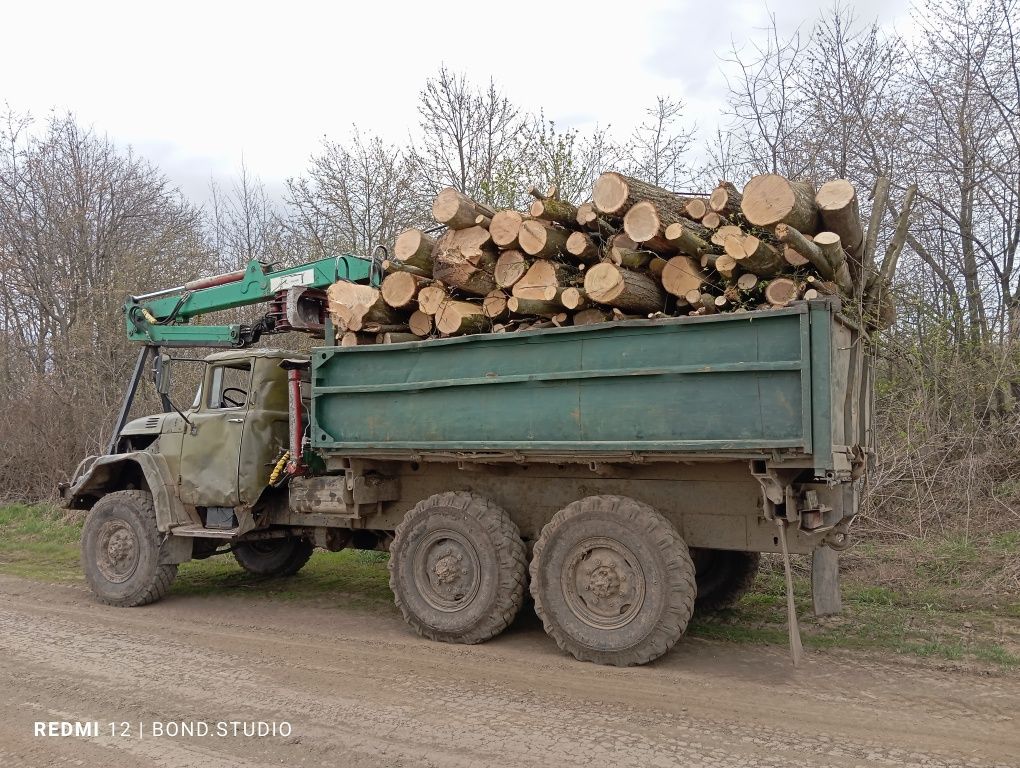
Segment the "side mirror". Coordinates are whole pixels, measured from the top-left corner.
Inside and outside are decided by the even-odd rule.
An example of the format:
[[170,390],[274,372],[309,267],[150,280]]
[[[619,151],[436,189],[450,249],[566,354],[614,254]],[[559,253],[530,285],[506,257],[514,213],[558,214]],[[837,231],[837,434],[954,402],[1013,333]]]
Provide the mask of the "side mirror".
[[155,358],[155,382],[157,393],[164,396],[168,395],[170,391],[172,367],[171,363],[172,359],[169,355],[159,354]]

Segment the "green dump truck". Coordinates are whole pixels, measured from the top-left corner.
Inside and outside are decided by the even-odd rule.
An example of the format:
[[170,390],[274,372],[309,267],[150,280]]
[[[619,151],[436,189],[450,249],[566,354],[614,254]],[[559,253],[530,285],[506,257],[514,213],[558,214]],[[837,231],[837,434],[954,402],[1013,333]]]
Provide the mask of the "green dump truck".
[[[646,663],[677,643],[696,608],[707,610],[732,603],[751,582],[761,552],[807,553],[845,546],[871,450],[871,363],[860,333],[833,298],[753,313],[642,320],[370,346],[321,346],[308,353],[246,348],[235,339],[252,340],[251,328],[224,333],[238,348],[206,356],[194,405],[119,424],[107,454],[85,460],[63,492],[69,506],[88,509],[81,547],[87,580],[100,601],[125,606],[146,604],[166,595],[180,562],[230,552],[253,574],[296,574],[317,547],[335,551],[347,547],[389,551],[390,584],[402,615],[423,637],[470,644],[490,639],[511,624],[529,590],[548,635],[578,659],[620,665]],[[130,333],[148,322],[158,390],[167,404],[171,369],[182,364],[157,351],[157,331],[169,311],[182,316],[181,301],[154,294],[150,303],[134,298],[127,308]],[[267,294],[316,288],[253,266],[241,278],[191,289],[220,292],[247,280]],[[300,298],[290,301],[292,322],[317,323],[296,309]],[[344,265],[350,279],[371,279],[361,265]],[[146,363],[142,350],[130,393]]]

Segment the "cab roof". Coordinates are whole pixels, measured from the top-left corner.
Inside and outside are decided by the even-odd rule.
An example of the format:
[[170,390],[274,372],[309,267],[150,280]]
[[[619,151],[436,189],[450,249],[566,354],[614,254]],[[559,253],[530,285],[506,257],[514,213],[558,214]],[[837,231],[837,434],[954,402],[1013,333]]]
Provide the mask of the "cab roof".
[[308,355],[296,351],[272,348],[259,348],[257,349],[232,349],[213,353],[205,357],[205,362],[240,361],[255,358],[286,359],[308,361]]

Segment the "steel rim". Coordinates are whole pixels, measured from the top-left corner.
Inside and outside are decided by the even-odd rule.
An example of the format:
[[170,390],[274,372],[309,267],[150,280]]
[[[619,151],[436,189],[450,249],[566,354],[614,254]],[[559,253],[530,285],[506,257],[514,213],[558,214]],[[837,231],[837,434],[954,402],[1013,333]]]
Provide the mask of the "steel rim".
[[120,520],[112,520],[104,523],[100,529],[97,539],[97,566],[104,578],[111,583],[122,583],[128,580],[137,569],[139,558],[139,542],[135,531],[127,522]]
[[480,565],[475,548],[465,536],[451,529],[437,529],[426,535],[416,546],[413,557],[414,578],[422,597],[431,607],[444,612],[455,612],[468,606],[478,592],[481,575]]
[[578,542],[568,554],[561,575],[561,586],[566,603],[575,617],[587,625],[597,629],[617,629],[630,623],[639,613],[645,597],[645,575],[636,556],[625,544],[611,537],[591,537]]

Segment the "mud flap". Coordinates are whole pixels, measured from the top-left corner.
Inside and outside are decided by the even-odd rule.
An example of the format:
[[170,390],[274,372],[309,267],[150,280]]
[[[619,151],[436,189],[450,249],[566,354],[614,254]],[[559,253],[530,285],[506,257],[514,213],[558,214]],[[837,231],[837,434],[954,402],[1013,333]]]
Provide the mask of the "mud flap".
[[777,517],[775,523],[779,526],[785,578],[788,620],[788,629],[790,648],[794,667],[799,667],[803,654],[803,650],[794,599],[792,569],[787,540],[788,530],[787,522]]

